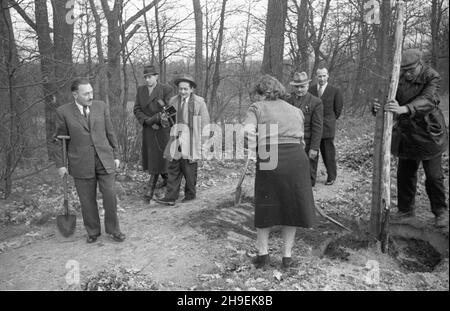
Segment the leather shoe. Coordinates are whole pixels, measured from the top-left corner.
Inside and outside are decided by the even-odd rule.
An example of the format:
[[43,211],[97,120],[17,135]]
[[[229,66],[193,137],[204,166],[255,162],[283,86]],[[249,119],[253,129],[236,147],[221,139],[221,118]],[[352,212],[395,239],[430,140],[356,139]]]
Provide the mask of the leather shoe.
[[292,257],[283,257],[282,260],[282,267],[283,269],[287,269],[294,266],[294,260],[293,262]]
[[181,202],[183,203],[194,200],[197,198],[195,197],[184,197]]
[[413,211],[399,211],[391,217],[393,218],[391,219],[396,220],[400,220],[404,219],[411,218],[415,217],[415,212]]
[[262,268],[268,264],[269,262],[269,254],[264,254],[266,255],[257,255],[253,261],[253,265],[254,264],[256,269],[258,269]]
[[101,235],[95,235],[91,236],[88,236],[86,242],[89,244],[93,243],[97,241],[97,238]]
[[176,205],[175,204],[175,200],[169,199],[165,197],[161,199],[155,199],[155,201],[161,204],[172,206]]
[[435,223],[436,227],[440,228],[444,228],[449,226],[449,213],[448,211],[444,211],[435,218]]
[[325,184],[326,185],[333,185],[335,181],[335,179],[331,179],[333,180],[327,180]]
[[126,237],[124,233],[118,232],[120,233],[112,234],[111,236],[114,241],[118,242],[122,242],[124,241]]

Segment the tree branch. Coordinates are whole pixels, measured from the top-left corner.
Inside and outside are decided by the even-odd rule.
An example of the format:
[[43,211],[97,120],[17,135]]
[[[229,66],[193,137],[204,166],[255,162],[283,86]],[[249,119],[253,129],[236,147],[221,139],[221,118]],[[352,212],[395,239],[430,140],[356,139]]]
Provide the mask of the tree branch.
[[[139,18],[156,5],[157,5],[160,0],[155,0],[141,10],[139,11],[133,16],[127,20],[124,24],[124,30],[125,30],[133,23]],[[105,0],[101,0],[103,1]]]
[[11,5],[24,20],[31,28],[37,32],[37,26],[36,24],[27,14],[20,6],[15,0],[9,0],[9,2]]

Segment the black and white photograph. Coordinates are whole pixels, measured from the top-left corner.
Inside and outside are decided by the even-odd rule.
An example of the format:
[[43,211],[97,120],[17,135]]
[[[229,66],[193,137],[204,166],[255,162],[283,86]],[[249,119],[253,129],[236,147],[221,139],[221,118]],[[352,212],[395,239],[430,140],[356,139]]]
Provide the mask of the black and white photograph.
[[173,309],[275,308],[308,292],[449,292],[449,0],[0,0],[0,292],[46,291],[57,292],[110,291],[145,292]]

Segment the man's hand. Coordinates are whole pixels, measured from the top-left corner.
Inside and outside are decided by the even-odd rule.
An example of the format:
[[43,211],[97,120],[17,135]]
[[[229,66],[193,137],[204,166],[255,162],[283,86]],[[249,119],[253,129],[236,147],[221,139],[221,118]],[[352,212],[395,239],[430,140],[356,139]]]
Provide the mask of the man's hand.
[[118,169],[120,165],[120,160],[118,159],[116,159],[114,160],[115,164],[115,168]]
[[405,114],[409,112],[409,110],[407,106],[399,106],[398,102],[395,100],[391,100],[386,103],[385,108],[384,110],[387,111],[394,113],[398,115]]
[[67,173],[67,168],[65,167],[61,167],[59,168],[58,169],[58,173],[61,178],[63,178],[68,172]]
[[372,111],[375,116],[377,112],[381,107],[381,105],[379,101],[378,102],[378,98],[375,98],[373,103],[372,104]]
[[313,149],[309,150],[308,154],[310,159],[316,159],[318,155],[318,150],[311,150]]
[[[396,100],[394,99],[395,100],[391,100],[386,103],[384,109],[385,111],[394,113],[398,115],[403,114],[409,113],[409,109],[405,106],[400,106]],[[381,108],[381,103],[377,100],[379,99],[374,99],[374,101],[372,105],[372,110],[375,115],[380,108]]]

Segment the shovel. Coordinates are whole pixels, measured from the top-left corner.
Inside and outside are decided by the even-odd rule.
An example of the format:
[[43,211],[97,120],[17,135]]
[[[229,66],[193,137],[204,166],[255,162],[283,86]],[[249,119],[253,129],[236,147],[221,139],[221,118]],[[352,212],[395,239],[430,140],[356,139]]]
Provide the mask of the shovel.
[[[56,219],[57,226],[60,233],[65,237],[69,237],[74,233],[76,225],[76,215],[69,214],[68,193],[68,176],[66,173],[63,178],[64,182],[64,203],[65,213],[62,215],[58,215]],[[63,136],[61,135],[56,137],[62,141],[63,156],[64,166],[67,167],[66,143],[66,140],[68,140],[71,138],[68,136]]]
[[250,152],[247,157],[247,158],[244,169],[237,186],[235,192],[234,206],[236,206],[240,204],[241,198],[242,188],[242,184],[246,174],[250,160]]

